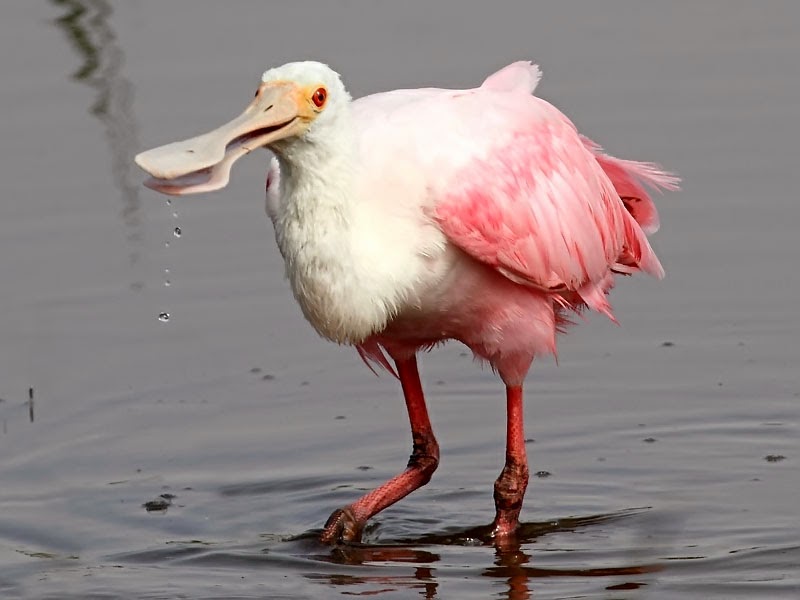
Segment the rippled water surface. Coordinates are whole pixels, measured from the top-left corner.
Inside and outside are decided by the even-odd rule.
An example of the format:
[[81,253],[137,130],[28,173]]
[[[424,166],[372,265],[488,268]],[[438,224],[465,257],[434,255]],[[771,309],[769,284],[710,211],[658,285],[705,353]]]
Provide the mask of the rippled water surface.
[[[800,5],[793,2],[599,3],[519,4],[478,2],[236,2],[55,0],[6,3],[0,21],[0,176],[0,598],[415,598],[799,598],[800,590],[800,321],[797,315],[800,205],[796,193],[800,123]],[[319,341],[293,302],[263,209],[264,153],[237,165],[231,186],[222,192],[172,201],[143,188],[131,158],[139,150],[208,130],[242,110],[265,67],[303,58],[322,58],[341,72],[354,96],[400,86],[471,86],[511,59],[534,58],[544,67],[541,91],[614,154],[659,161],[684,176],[684,192],[658,199],[663,225],[653,242],[669,273],[663,283],[642,278],[622,282],[612,297],[622,328],[593,315],[561,341],[559,362],[535,364],[527,385],[526,427],[533,473],[518,540],[495,547],[485,533],[493,514],[492,485],[503,464],[503,386],[454,345],[423,356],[422,369],[443,461],[430,484],[373,520],[362,544],[331,550],[314,538],[330,512],[403,468],[410,448],[404,405],[395,380],[370,374],[352,351]]]

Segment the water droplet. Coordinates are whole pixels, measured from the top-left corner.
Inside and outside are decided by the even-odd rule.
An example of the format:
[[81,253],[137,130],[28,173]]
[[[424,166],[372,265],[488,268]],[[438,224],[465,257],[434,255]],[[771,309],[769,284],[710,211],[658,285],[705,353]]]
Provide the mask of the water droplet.
[[168,322],[170,319],[170,314],[166,312],[161,312],[158,317],[159,321],[164,322]]
[[175,227],[173,231],[174,236],[177,238],[181,237],[182,233],[182,231],[180,227]]
[[169,268],[165,268],[164,271],[165,274],[170,274],[170,270]]
[[170,242],[168,241],[166,241],[165,244],[164,244],[166,248],[169,248],[170,246]]
[[168,279],[164,281],[164,286],[167,287],[171,286],[171,281]]
[[173,218],[177,218],[178,217],[178,213],[177,211],[173,211],[172,216]]
[[167,206],[171,206],[172,202],[172,200],[168,198],[165,201]]

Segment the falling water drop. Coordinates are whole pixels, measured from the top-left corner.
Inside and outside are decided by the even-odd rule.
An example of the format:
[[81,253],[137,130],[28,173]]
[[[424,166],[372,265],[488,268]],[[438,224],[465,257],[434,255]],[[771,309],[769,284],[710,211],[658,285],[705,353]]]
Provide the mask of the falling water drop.
[[158,319],[159,321],[164,322],[168,322],[170,319],[170,314],[166,312],[163,312],[159,314]]
[[173,233],[176,238],[180,238],[182,234],[182,231],[180,227],[175,227],[173,231]]
[[170,246],[170,242],[168,241],[166,241],[165,244],[164,244],[166,248],[169,248]]
[[172,216],[173,218],[177,218],[179,216],[177,211],[173,211]]
[[164,282],[164,286],[166,287],[170,287],[171,285],[171,281],[168,279],[167,278]]

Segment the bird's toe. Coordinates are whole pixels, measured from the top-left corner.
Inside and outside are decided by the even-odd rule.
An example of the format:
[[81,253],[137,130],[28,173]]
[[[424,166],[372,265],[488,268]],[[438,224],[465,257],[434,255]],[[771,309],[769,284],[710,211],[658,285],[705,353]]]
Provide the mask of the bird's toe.
[[321,542],[328,544],[338,544],[352,542],[360,542],[364,524],[357,519],[348,506],[334,511],[328,519],[320,537]]

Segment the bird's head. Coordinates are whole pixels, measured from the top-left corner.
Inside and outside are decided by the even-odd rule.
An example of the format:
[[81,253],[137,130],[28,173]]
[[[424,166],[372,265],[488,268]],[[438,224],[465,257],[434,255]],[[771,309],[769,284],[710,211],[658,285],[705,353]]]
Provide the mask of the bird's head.
[[350,98],[338,74],[327,66],[319,62],[307,61],[290,63],[266,71],[252,101],[240,115],[228,123],[200,136],[158,147],[138,154],[135,159],[136,163],[153,177],[144,184],[166,194],[181,195],[217,190],[228,184],[232,164],[239,158],[260,147],[267,147],[279,152],[300,140],[312,142],[336,121],[345,110]]

